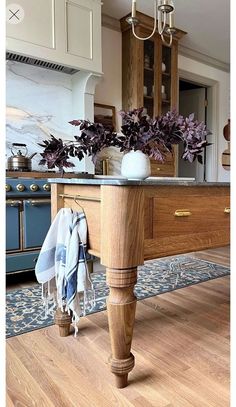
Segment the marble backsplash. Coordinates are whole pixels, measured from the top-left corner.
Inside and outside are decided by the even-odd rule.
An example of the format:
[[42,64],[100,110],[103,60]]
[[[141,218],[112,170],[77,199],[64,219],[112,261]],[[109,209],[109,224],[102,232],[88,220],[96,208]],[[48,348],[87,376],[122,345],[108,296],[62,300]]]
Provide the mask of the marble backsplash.
[[[34,152],[39,152],[43,149],[37,144],[52,134],[63,139],[73,139],[72,129],[68,122],[71,118],[72,106],[72,96],[71,77],[66,74],[24,64],[16,62],[7,61],[6,68],[6,158],[11,155],[11,144],[15,142],[18,143],[23,143],[27,145],[29,156]],[[46,170],[47,168],[38,164],[40,160],[40,156],[38,153],[32,160],[32,169],[37,170]]]
[[[48,167],[39,165],[41,147],[37,144],[50,137],[50,133],[65,140],[72,140],[74,135],[76,135],[76,128],[67,122],[75,118],[71,116],[73,111],[72,84],[71,76],[67,74],[11,61],[7,61],[6,66],[6,168],[7,166],[7,159],[11,154],[11,143],[23,143],[27,145],[29,155],[37,152],[32,161],[32,169],[38,171],[46,171]],[[121,154],[114,149],[108,150],[101,156],[110,157],[109,174],[113,175],[120,174],[120,166]],[[85,171],[84,162],[77,159],[72,159],[75,165],[73,171]]]

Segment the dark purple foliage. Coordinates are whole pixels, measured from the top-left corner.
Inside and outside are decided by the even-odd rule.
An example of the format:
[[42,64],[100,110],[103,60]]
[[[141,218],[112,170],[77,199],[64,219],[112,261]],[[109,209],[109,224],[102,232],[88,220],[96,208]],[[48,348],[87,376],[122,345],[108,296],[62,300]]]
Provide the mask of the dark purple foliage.
[[53,168],[56,166],[61,169],[64,167],[71,167],[75,165],[67,161],[71,157],[76,157],[81,161],[86,154],[92,157],[94,163],[98,153],[104,148],[113,146],[119,148],[121,152],[127,152],[133,150],[139,150],[159,161],[164,162],[167,153],[172,153],[174,145],[182,143],[184,147],[183,159],[192,162],[197,158],[202,164],[202,158],[201,154],[206,146],[211,145],[206,141],[206,137],[209,133],[204,123],[194,120],[194,113],[185,118],[175,111],[170,111],[163,115],[152,119],[148,116],[143,114],[143,108],[139,108],[128,112],[120,112],[122,120],[121,134],[115,132],[99,123],[93,123],[87,120],[73,120],[68,123],[79,128],[80,134],[74,137],[76,141],[67,142],[63,144],[62,140],[51,136],[51,140],[44,141],[44,144],[38,144],[45,149],[41,155],[43,158],[39,164],[47,164],[48,168]]
[[43,144],[38,143],[40,146],[44,148],[44,152],[39,154],[43,157],[39,163],[41,165],[47,164],[48,169],[54,169],[52,168],[58,167],[60,171],[63,171],[63,168],[69,167],[73,167],[74,165],[73,163],[66,161],[69,159],[70,151],[69,151],[67,146],[63,144],[63,142],[60,138],[56,139],[53,135],[49,135],[51,136],[51,140],[45,140],[44,139]]
[[191,162],[198,158],[199,162],[202,162],[201,154],[206,146],[210,144],[206,141],[206,137],[209,133],[204,124],[194,120],[194,113],[185,118],[177,114],[176,110],[170,111],[163,115],[152,119],[142,113],[144,109],[140,109],[135,109],[127,113],[121,112],[123,123],[121,132],[124,134],[117,137],[119,146],[121,151],[139,150],[159,161],[164,162],[168,152],[172,153],[173,149],[173,145],[183,143],[184,147],[184,151],[182,158]]
[[92,157],[92,161],[95,162],[98,153],[104,148],[112,146],[116,146],[116,133],[110,129],[105,127],[100,123],[92,123],[87,120],[74,120],[69,123],[75,126],[80,126],[79,128],[81,131],[80,135],[75,136],[76,141],[76,145],[75,149],[83,153],[83,156],[77,158],[82,159],[86,153],[87,154]]

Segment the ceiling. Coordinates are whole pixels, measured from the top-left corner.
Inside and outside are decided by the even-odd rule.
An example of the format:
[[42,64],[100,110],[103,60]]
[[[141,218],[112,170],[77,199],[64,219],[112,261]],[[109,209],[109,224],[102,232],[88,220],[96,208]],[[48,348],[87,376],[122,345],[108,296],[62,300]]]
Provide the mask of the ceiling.
[[[202,53],[225,63],[230,63],[230,0],[174,0],[175,10],[175,26],[189,33],[181,40],[181,45]],[[129,13],[131,9],[131,0],[103,0],[102,13],[106,14],[117,19],[121,18]],[[153,15],[153,0],[137,0],[137,10],[151,16]]]

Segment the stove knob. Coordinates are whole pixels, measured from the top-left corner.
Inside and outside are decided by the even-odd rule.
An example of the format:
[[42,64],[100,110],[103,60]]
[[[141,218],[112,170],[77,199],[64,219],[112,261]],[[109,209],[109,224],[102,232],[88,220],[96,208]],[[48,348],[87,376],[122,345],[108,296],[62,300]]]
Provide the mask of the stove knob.
[[43,188],[44,190],[49,192],[51,189],[51,188],[50,184],[47,183],[43,185]]
[[34,192],[36,192],[39,188],[40,187],[36,184],[31,184],[30,186],[30,190]]
[[12,189],[10,184],[6,184],[5,187],[6,192],[12,191],[10,190]]
[[22,184],[17,184],[16,188],[17,190],[17,191],[21,192],[25,190],[25,186]]

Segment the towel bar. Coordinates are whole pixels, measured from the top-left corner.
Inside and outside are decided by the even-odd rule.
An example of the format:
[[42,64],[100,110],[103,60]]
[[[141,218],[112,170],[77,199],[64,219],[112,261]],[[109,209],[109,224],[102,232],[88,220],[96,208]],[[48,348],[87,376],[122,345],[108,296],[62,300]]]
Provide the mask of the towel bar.
[[78,195],[61,194],[59,194],[59,197],[64,198],[72,199],[77,200],[84,200],[89,201],[100,202],[101,200],[100,198],[94,197],[89,197]]

